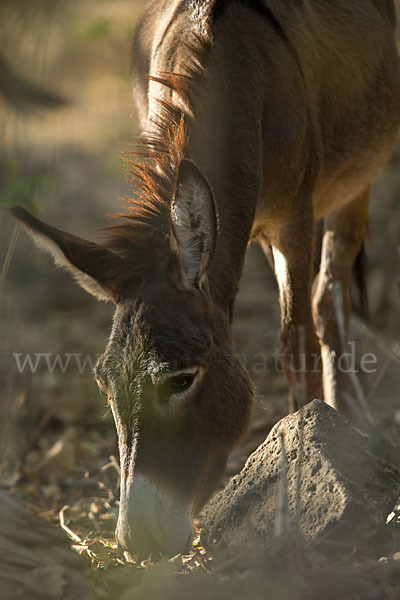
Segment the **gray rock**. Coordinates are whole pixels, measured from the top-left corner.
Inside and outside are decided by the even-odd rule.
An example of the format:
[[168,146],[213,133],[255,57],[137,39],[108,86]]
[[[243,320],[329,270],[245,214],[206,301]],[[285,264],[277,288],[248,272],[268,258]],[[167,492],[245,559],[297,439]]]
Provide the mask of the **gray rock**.
[[[316,400],[301,410],[282,419],[272,430],[264,442],[249,458],[242,471],[231,480],[225,488],[210,501],[204,512],[204,524],[201,535],[202,544],[210,550],[241,551],[256,539],[261,541],[266,551],[270,548],[275,535],[277,518],[286,523],[285,530],[299,531],[304,540],[323,541],[326,548],[336,546],[338,541],[347,545],[362,544],[371,539],[384,524],[400,493],[400,473],[388,460],[375,438],[356,429],[342,416],[323,402]],[[287,461],[282,460],[282,435]],[[286,463],[288,475],[282,474],[282,468]]]

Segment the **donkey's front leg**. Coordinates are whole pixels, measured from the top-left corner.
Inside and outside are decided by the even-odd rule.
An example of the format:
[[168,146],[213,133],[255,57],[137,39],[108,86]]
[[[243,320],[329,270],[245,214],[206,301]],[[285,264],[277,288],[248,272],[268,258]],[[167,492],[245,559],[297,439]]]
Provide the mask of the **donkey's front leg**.
[[[350,283],[354,262],[362,244],[366,232],[369,195],[368,189],[357,198],[325,219],[320,269],[313,301],[314,319],[322,350],[324,394],[325,401],[333,407],[350,417],[354,417],[351,400],[354,395],[354,389],[346,365],[342,364],[347,350],[343,345],[334,306],[334,285],[337,281],[340,285],[343,304],[344,330],[345,343],[347,343],[347,334],[351,310],[350,293]],[[367,415],[359,415],[358,420],[363,422]]]
[[274,268],[279,288],[281,312],[280,361],[291,389],[290,396],[290,410],[294,411],[302,405],[322,395],[322,380],[320,354],[320,346],[314,330],[311,302],[311,287],[314,239],[314,229],[311,207],[309,210],[296,211],[297,215],[291,215],[289,220],[279,227],[278,235],[273,235],[272,246]]

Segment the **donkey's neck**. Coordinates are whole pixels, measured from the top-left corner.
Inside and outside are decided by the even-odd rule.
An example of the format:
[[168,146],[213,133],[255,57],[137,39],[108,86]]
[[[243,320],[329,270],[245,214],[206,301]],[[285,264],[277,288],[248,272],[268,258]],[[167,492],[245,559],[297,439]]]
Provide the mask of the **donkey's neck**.
[[234,300],[237,291],[245,254],[253,223],[261,180],[261,127],[260,102],[257,103],[257,95],[251,93],[252,83],[246,76],[241,79],[237,69],[229,72],[230,65],[224,65],[224,78],[221,78],[218,57],[212,55],[209,61],[204,81],[198,90],[193,109],[194,119],[190,125],[186,153],[197,164],[208,180],[213,190],[219,212],[220,228],[217,245],[210,272],[210,287],[213,298],[217,303],[232,312]]

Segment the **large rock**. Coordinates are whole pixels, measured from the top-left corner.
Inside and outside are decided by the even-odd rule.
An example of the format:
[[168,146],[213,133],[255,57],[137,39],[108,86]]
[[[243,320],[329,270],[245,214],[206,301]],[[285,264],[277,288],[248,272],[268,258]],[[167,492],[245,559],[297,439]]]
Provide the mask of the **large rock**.
[[[341,415],[321,401],[316,400],[299,411],[284,418],[273,428],[263,444],[251,455],[241,472],[231,480],[225,488],[210,501],[205,510],[201,538],[203,545],[210,550],[241,551],[256,539],[260,540],[267,551],[276,533],[276,518],[286,522],[286,531],[290,527],[308,541],[322,539],[332,547],[339,541],[348,544],[361,544],[372,537],[384,524],[400,493],[400,473],[389,461],[375,438],[356,429]],[[287,459],[282,459],[282,437]],[[301,480],[297,486],[299,472]]]

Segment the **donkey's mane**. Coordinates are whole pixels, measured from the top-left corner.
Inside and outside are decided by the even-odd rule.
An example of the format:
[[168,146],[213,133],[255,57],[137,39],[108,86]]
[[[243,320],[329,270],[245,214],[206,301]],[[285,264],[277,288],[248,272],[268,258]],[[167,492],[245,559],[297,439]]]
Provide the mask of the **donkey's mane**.
[[169,250],[170,218],[170,207],[174,192],[177,168],[185,153],[188,136],[188,123],[191,118],[193,88],[203,73],[206,55],[210,45],[204,35],[194,34],[190,44],[183,43],[184,53],[184,60],[178,64],[178,72],[163,72],[155,76],[148,75],[148,79],[167,87],[174,93],[169,100],[158,98],[158,111],[156,116],[152,118],[152,132],[144,134],[134,142],[133,148],[123,157],[127,179],[134,188],[134,197],[127,199],[125,210],[110,216],[118,221],[103,229],[107,234],[105,247],[133,263],[135,274],[147,272],[149,268],[165,258]]

